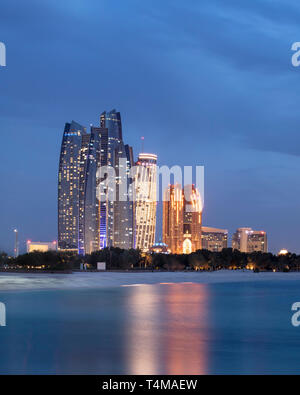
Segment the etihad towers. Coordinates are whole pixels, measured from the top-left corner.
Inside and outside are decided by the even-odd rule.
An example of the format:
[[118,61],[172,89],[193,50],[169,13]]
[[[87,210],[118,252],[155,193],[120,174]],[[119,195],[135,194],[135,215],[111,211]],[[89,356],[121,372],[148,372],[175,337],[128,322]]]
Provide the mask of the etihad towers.
[[[125,249],[133,248],[134,242],[134,214],[133,203],[130,198],[132,183],[130,176],[130,169],[133,164],[133,155],[131,147],[124,144],[123,139],[121,117],[119,112],[113,110],[101,114],[99,127],[91,127],[90,134],[86,133],[85,128],[74,122],[66,125],[62,147],[60,163],[59,180],[59,249],[64,250],[70,249],[77,251],[81,254],[88,254],[107,247],[117,247]],[[108,184],[107,180],[109,168],[114,172]],[[111,190],[113,184],[115,189],[115,198],[111,200]]]
[[[100,162],[98,168],[97,178],[98,190],[99,209],[100,231],[99,235],[100,241],[100,248],[111,247],[118,247],[124,249],[128,249],[133,248],[134,240],[134,209],[132,199],[130,198],[132,185],[132,181],[130,175],[130,169],[134,165],[132,148],[128,145],[124,145],[123,138],[121,115],[115,110],[101,113],[99,128],[93,128],[95,132],[99,134],[100,146]],[[109,167],[115,171],[109,183],[106,181],[109,174],[105,171],[105,167]],[[114,188],[114,196],[111,200],[112,192],[111,188]]]

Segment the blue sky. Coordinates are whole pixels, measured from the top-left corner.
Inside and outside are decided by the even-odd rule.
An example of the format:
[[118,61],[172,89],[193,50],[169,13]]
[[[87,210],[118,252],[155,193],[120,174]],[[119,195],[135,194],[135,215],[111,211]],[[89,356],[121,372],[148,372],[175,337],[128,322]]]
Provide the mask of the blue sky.
[[11,252],[13,247],[13,227],[19,227],[22,248],[27,240],[51,241],[57,238],[56,209],[58,159],[64,124],[72,119],[87,126],[91,123],[97,124],[101,111],[116,108],[122,113],[125,141],[133,145],[136,156],[140,148],[140,136],[145,136],[145,150],[158,154],[161,165],[204,165],[206,174],[204,224],[227,228],[231,233],[240,225],[268,231],[270,250],[276,252],[282,247],[300,253],[299,234],[300,213],[299,206],[300,143],[299,126],[300,69],[291,65],[291,44],[300,40],[300,6],[297,1],[285,0],[243,1],[199,0],[102,0],[26,1],[2,0],[0,7],[0,40],[7,46],[7,68],[0,68],[0,120],[1,140],[0,249]]

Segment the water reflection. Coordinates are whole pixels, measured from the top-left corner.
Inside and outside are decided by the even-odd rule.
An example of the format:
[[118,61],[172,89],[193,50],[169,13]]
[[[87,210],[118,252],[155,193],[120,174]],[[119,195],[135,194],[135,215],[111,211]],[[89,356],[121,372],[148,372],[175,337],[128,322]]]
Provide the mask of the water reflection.
[[209,288],[205,285],[177,284],[171,285],[161,285],[154,286],[146,286],[132,289],[127,300],[128,317],[127,336],[127,364],[129,368],[129,374],[168,374],[172,375],[183,374],[206,374],[208,370],[208,358],[209,352],[208,348],[209,336]]
[[0,374],[108,374],[112,375],[133,374],[257,374],[284,373],[299,374],[300,358],[300,344],[299,331],[292,326],[290,306],[299,298],[299,283],[295,281],[267,283],[258,281],[255,283],[245,283],[209,285],[178,284],[144,285],[101,289],[54,291],[14,292],[0,293],[0,300],[6,304],[8,325],[0,330]]

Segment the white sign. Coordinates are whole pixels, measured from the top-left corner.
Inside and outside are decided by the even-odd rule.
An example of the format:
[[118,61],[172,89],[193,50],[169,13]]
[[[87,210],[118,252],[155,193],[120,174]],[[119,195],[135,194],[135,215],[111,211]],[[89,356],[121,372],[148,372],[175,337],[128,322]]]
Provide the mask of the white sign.
[[98,262],[97,265],[97,270],[100,271],[106,271],[106,262]]

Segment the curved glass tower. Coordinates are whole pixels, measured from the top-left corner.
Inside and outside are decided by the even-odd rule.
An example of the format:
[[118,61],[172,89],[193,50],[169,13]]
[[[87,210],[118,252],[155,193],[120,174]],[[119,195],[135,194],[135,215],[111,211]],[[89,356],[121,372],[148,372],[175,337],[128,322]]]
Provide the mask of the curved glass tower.
[[82,139],[86,132],[85,128],[81,125],[73,121],[70,123],[66,123],[63,138],[60,157],[59,168],[58,193],[58,248],[62,250],[70,250],[79,251],[79,222],[80,172],[81,155]]
[[[130,170],[133,164],[133,157],[132,148],[124,144],[122,137],[122,126],[120,112],[113,111],[101,113],[100,127],[91,127],[91,133],[87,134],[84,127],[74,122],[66,124],[62,144],[59,168],[58,225],[58,245],[60,250],[72,250],[77,251],[81,254],[88,254],[106,247],[118,247],[124,249],[133,248],[134,240],[134,220],[133,203],[131,197],[132,182],[130,178]],[[111,167],[113,174],[111,184],[107,184],[107,174],[102,175],[101,170]],[[112,188],[115,192],[115,199],[109,199]]]
[[101,137],[101,155],[100,166],[109,166],[113,168],[115,172],[115,180],[113,180],[115,189],[115,198],[113,202],[109,197],[111,191],[109,186],[105,187],[106,183],[105,178],[98,178],[97,183],[102,194],[101,201],[99,202],[100,232],[100,248],[111,247],[118,247],[124,249],[128,249],[133,248],[134,240],[134,223],[133,203],[130,198],[131,181],[129,175],[130,169],[133,165],[133,158],[132,149],[129,145],[124,145],[123,138],[121,116],[115,109],[111,111],[102,113],[100,119],[100,127],[98,131]]

